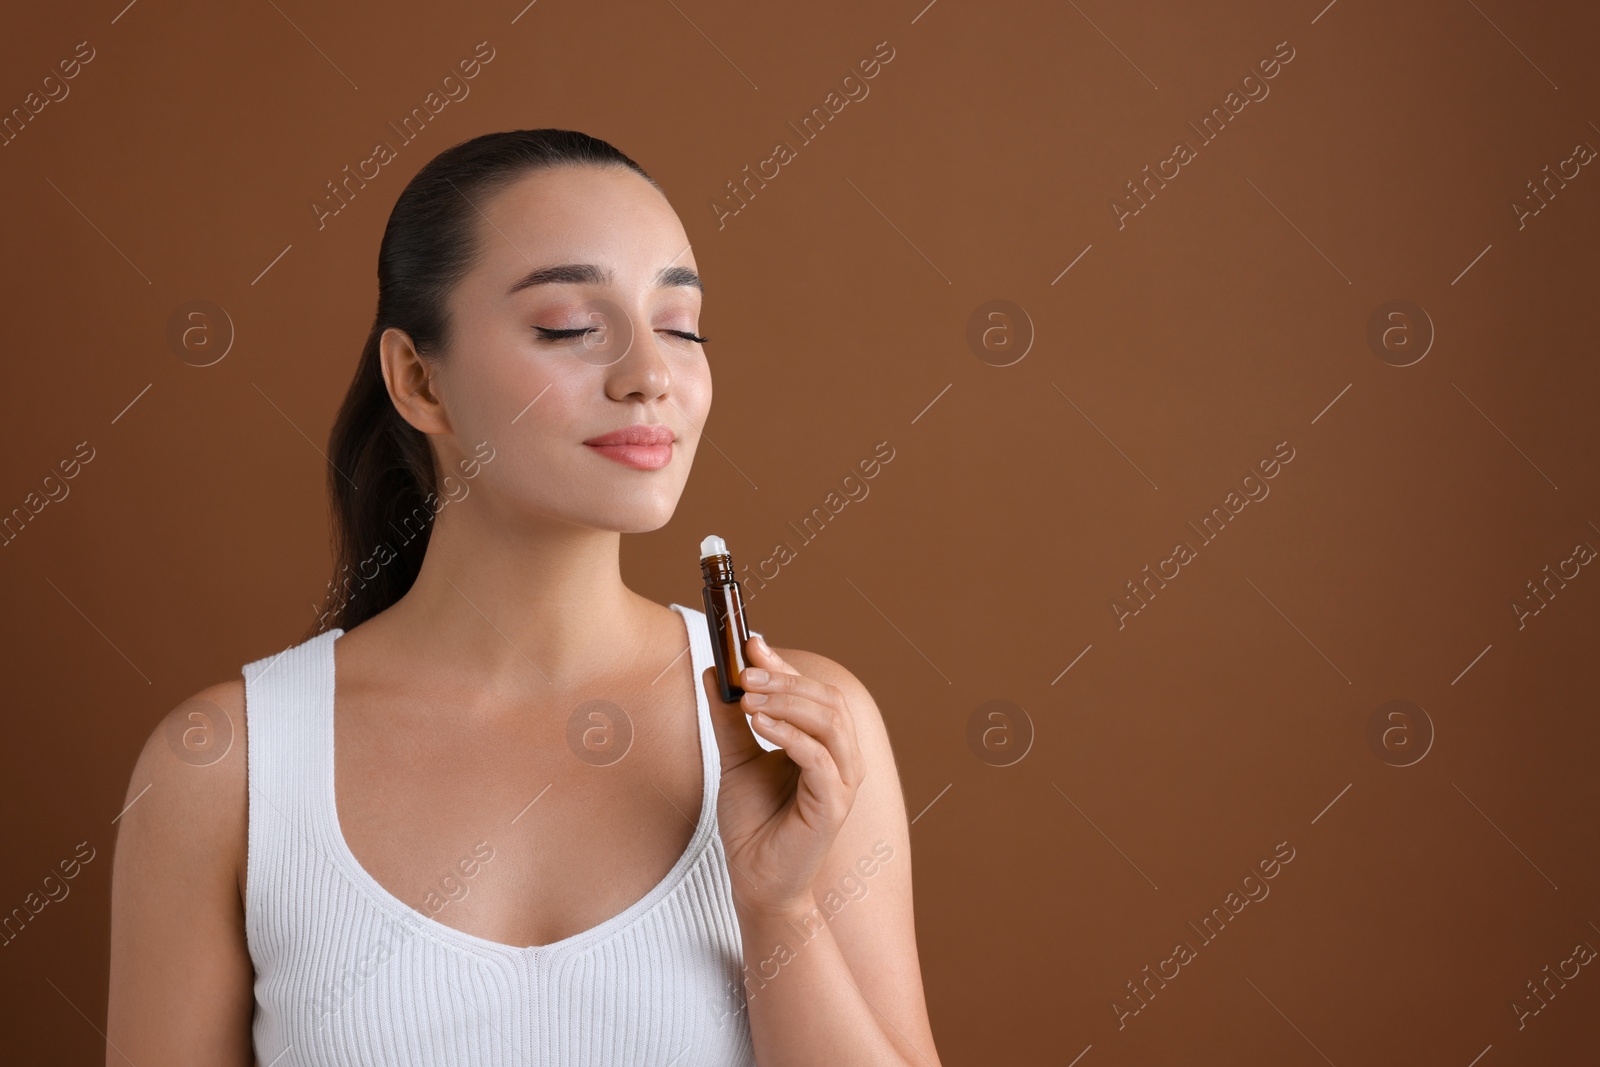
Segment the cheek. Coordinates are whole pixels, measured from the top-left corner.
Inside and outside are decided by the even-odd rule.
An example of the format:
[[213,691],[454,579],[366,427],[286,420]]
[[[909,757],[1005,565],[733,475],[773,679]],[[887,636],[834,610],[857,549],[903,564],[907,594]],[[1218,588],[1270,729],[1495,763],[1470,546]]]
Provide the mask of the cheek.
[[551,494],[570,494],[580,482],[584,455],[583,439],[595,432],[596,384],[592,370],[575,369],[570,373],[527,363],[512,372],[486,376],[474,385],[463,423],[451,423],[456,441],[468,449],[485,439],[495,448],[495,459],[484,467],[484,483],[500,492],[526,499]]
[[713,395],[713,385],[711,369],[703,356],[698,360],[679,369],[672,382],[671,391],[675,402],[693,422],[696,428],[703,426],[710,411]]
[[486,439],[499,448],[502,441],[509,447],[551,421],[554,412],[563,408],[562,394],[574,388],[576,375],[563,373],[559,364],[536,358],[531,351],[520,351],[510,340],[498,339],[471,349],[449,369],[443,390],[453,432],[458,440],[469,444]]

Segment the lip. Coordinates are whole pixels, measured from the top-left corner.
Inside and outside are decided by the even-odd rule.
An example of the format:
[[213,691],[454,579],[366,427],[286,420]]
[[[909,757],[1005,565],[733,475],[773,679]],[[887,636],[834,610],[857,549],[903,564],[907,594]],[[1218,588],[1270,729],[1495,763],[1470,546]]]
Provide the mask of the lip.
[[636,424],[631,426],[589,439],[583,443],[605,457],[634,469],[657,470],[666,466],[671,460],[675,435],[669,427],[661,424]]
[[643,446],[670,445],[675,439],[675,433],[664,424],[636,424],[606,434],[587,439],[584,443],[592,446],[635,445]]

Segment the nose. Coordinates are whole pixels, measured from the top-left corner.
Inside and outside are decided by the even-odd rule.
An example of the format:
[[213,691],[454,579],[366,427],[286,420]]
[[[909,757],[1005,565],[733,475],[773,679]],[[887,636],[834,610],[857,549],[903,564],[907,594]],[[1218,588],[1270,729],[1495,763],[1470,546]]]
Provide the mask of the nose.
[[615,323],[614,344],[619,344],[624,351],[607,367],[606,392],[612,399],[623,400],[635,397],[651,400],[665,396],[671,385],[670,367],[660,348],[660,341],[652,330],[636,328],[632,319],[622,316]]

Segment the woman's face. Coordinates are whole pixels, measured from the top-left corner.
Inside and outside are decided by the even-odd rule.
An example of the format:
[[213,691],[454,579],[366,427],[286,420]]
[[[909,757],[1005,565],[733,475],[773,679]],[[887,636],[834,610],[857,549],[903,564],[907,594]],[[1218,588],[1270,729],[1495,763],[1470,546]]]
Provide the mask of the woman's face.
[[[449,351],[433,368],[430,389],[439,404],[431,410],[401,407],[413,424],[434,435],[442,475],[451,474],[502,521],[517,524],[540,518],[598,529],[640,533],[668,522],[684,487],[713,396],[709,367],[700,344],[684,335],[698,335],[702,295],[686,233],[671,206],[653,186],[629,169],[568,166],[531,173],[479,203],[478,259],[449,299]],[[665,450],[596,447],[585,442],[640,423],[674,438]],[[488,462],[462,469],[457,461],[493,455]],[[590,332],[561,338],[549,331]]]

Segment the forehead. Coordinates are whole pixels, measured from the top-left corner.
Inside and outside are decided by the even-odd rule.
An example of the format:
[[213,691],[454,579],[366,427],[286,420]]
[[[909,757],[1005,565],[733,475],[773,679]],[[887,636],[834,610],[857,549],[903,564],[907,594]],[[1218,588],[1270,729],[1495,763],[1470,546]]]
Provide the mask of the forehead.
[[592,263],[615,273],[619,287],[647,287],[663,266],[695,266],[683,226],[666,198],[637,173],[621,167],[565,166],[525,174],[497,192],[488,204],[478,203],[479,279],[503,291],[532,267],[563,263]]

